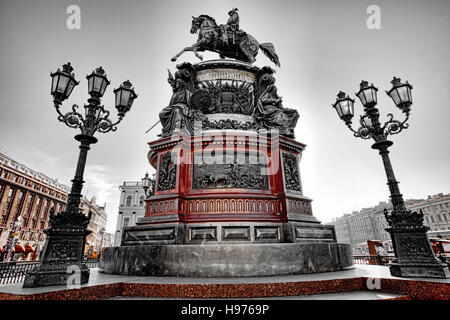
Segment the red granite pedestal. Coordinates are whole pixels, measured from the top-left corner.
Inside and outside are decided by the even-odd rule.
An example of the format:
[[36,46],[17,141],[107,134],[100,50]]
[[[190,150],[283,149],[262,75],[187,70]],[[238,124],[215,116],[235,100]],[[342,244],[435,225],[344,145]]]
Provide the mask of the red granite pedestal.
[[[259,99],[267,85],[274,83],[273,70],[267,67],[260,68],[246,63],[230,60],[212,60],[193,65],[185,63],[177,66],[179,80],[186,82],[192,93],[189,107],[203,115],[193,123],[194,132],[188,133],[181,117],[172,135],[149,143],[148,161],[156,170],[155,193],[146,200],[145,217],[139,220],[136,226],[123,228],[121,247],[105,248],[99,266],[102,272],[129,275],[147,275],[225,277],[260,276],[335,271],[350,268],[352,264],[350,245],[337,243],[333,226],[322,224],[313,216],[310,197],[304,196],[300,172],[300,160],[306,145],[294,139],[293,128],[267,128],[262,125],[255,109],[262,103]],[[163,114],[178,111],[170,106]]]

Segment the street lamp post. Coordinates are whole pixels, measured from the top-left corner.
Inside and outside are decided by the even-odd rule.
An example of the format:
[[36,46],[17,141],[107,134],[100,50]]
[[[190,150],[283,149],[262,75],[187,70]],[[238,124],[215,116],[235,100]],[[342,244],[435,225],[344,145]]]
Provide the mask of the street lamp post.
[[101,254],[102,250],[103,242],[104,237],[105,229],[106,228],[102,227],[99,232],[100,232],[101,236],[101,239],[100,248],[98,252],[98,259],[100,259]]
[[423,211],[413,212],[407,209],[398,185],[389,156],[388,148],[394,143],[386,138],[390,135],[397,134],[408,127],[407,121],[410,115],[412,100],[411,92],[412,86],[407,82],[401,84],[401,79],[394,77],[391,90],[386,92],[392,99],[397,107],[405,114],[405,119],[401,121],[395,120],[392,114],[388,114],[388,120],[383,125],[379,120],[380,113],[377,108],[377,88],[365,81],[360,82],[360,90],[356,94],[363,105],[365,114],[359,117],[360,126],[356,131],[351,126],[354,113],[354,100],[341,91],[333,105],[339,116],[353,133],[355,137],[375,140],[372,148],[378,150],[383,162],[388,182],[393,209],[391,213],[384,209],[384,213],[389,226],[386,230],[390,233],[392,240],[395,256],[394,260],[389,264],[391,275],[401,277],[420,277],[445,278],[450,276],[448,266],[437,259],[434,254],[426,234],[430,227],[423,225]]
[[25,278],[24,287],[35,287],[66,284],[73,273],[78,273],[78,279],[73,279],[80,284],[87,283],[89,279],[89,269],[82,261],[86,237],[90,232],[87,228],[91,215],[91,211],[86,217],[79,208],[83,183],[83,176],[86,162],[87,154],[91,144],[95,144],[98,140],[94,136],[95,132],[106,133],[117,129],[116,125],[122,120],[131,107],[135,98],[137,98],[131,83],[127,80],[119,88],[114,90],[115,96],[115,106],[118,112],[118,120],[113,123],[109,118],[110,112],[101,105],[101,98],[110,82],[107,78],[103,68],[99,67],[86,77],[88,81],[88,92],[90,96],[88,104],[84,106],[85,116],[77,112],[78,105],[72,105],[72,111],[63,114],[60,110],[61,103],[68,98],[75,86],[80,83],[75,80],[72,66],[68,62],[62,68],[51,74],[52,80],[51,93],[53,97],[54,106],[58,115],[58,120],[70,127],[81,130],[81,134],[76,135],[75,139],[80,142],[80,151],[70,194],[69,194],[65,211],[55,214],[53,207],[50,212],[50,228],[44,231],[47,235],[45,246],[40,260],[41,264],[29,272]]
[[21,225],[21,221],[22,217],[18,216],[16,220],[12,223],[11,224],[11,230],[9,234],[7,242],[4,247],[3,250],[3,262],[6,262],[12,258],[14,254],[15,247],[18,242],[18,238],[19,232],[18,234]]
[[144,178],[140,179],[142,180],[142,186],[144,190],[144,192],[147,198],[153,195],[154,195],[155,180],[154,177],[151,179],[148,174],[147,172],[144,177]]

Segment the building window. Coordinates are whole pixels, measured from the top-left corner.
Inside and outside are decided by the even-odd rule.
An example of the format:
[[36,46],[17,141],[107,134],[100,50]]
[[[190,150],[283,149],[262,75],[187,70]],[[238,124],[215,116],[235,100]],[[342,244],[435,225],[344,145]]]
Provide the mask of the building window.
[[30,215],[32,207],[33,202],[35,197],[33,194],[32,197],[31,195],[27,204],[26,210],[26,214],[29,215]]
[[448,222],[448,221],[446,213],[443,213],[442,215],[445,221]]
[[130,196],[128,196],[126,202],[126,206],[131,206],[132,197]]
[[42,198],[38,198],[37,201],[35,208],[34,213],[35,218],[38,218],[40,213],[41,206],[43,201],[42,202]]
[[0,214],[2,214],[1,220],[0,223],[3,224],[7,222],[9,216],[10,208],[10,207],[12,204],[13,197],[14,193],[14,189],[10,188],[7,196],[5,204],[3,210]]
[[139,201],[139,205],[141,206],[144,205],[144,198],[145,197],[141,196]]
[[438,217],[439,222],[442,222],[442,218],[441,218],[440,214],[437,214],[437,219]]
[[21,191],[19,191],[20,193],[15,209],[14,218],[14,220],[19,216],[21,208],[22,208],[24,199],[25,192]]
[[125,217],[124,220],[123,226],[126,227],[128,227],[130,223],[130,218],[129,217]]
[[434,223],[435,223],[434,218],[433,216],[430,216],[431,222]]

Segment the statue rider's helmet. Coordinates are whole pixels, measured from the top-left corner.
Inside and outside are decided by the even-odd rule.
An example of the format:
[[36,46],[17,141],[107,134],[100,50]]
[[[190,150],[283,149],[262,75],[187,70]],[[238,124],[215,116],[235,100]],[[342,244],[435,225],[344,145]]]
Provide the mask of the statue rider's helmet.
[[231,16],[235,13],[237,13],[238,9],[236,8],[234,8],[228,12],[229,16]]

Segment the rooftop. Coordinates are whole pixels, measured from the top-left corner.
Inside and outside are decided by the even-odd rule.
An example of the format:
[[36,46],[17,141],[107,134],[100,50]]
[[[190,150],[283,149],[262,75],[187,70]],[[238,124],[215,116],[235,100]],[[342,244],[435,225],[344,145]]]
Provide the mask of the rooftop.
[[419,207],[428,205],[445,201],[450,201],[450,193],[446,194],[440,193],[437,194],[432,196],[430,195],[426,198],[428,199],[423,199],[419,201],[410,207]]
[[68,186],[58,182],[58,180],[51,178],[44,174],[38,171],[31,169],[23,164],[0,152],[0,165],[7,166],[16,170],[30,177],[40,181],[44,183],[60,189],[68,193],[70,192],[70,188]]

